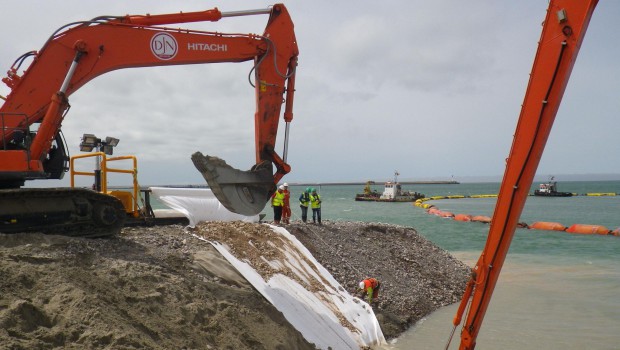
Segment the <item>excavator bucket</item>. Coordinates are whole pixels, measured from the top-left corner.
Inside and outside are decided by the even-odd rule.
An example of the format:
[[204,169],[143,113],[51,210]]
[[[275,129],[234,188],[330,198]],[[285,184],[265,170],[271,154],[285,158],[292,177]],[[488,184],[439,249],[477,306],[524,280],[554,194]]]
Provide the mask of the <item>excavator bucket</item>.
[[250,216],[259,214],[263,209],[276,189],[273,177],[273,167],[271,162],[265,161],[255,165],[248,171],[240,171],[230,166],[223,160],[219,158],[206,155],[196,151],[191,157],[194,164],[204,177],[213,193],[223,206],[232,212],[244,215]]

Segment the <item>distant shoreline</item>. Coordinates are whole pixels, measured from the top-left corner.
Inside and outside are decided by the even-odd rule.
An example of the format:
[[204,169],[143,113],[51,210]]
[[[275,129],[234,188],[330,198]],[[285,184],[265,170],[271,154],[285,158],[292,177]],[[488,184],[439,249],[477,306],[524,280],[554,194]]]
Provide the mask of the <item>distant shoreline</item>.
[[[482,183],[494,183],[501,184],[503,178],[499,177],[477,177],[473,179],[465,176],[464,181],[449,180],[405,181],[398,181],[403,185],[442,185]],[[562,183],[579,182],[620,181],[620,174],[611,176],[608,178],[601,177],[597,178],[596,177],[588,178],[583,175],[567,175],[562,178]],[[287,181],[290,186],[330,186],[347,185],[364,186],[367,181],[337,182],[299,182]],[[152,187],[191,188],[208,188],[208,184],[191,184],[145,185],[140,186],[143,190]],[[536,183],[549,181],[541,176],[536,176],[533,182]],[[383,185],[387,180],[375,181],[373,185]],[[108,188],[125,188],[128,186],[108,186]]]
[[[291,186],[336,186],[349,185],[362,186],[366,185],[366,182],[287,182]],[[436,185],[457,184],[461,183],[457,181],[451,180],[449,181],[398,181],[402,185]],[[208,185],[204,184],[191,184],[187,185],[172,185],[150,186],[141,186],[142,189],[148,189],[148,187],[158,187],[181,188],[208,188]],[[370,184],[381,185],[387,181],[374,181]],[[124,188],[126,187],[120,186],[108,186],[108,188]]]
[[[366,185],[366,182],[334,182],[312,183],[301,183],[289,182],[289,185],[294,186],[320,185],[359,185],[363,186]],[[398,181],[402,185],[410,185],[431,184],[439,184],[443,185],[448,184],[461,184],[457,181],[452,180],[448,181]],[[378,185],[384,184],[387,181],[372,181],[371,184]]]

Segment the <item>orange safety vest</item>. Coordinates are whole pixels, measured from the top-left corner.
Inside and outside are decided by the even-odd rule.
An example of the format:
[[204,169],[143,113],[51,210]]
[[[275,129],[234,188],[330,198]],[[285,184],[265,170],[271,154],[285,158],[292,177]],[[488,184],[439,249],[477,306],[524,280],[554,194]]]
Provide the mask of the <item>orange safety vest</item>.
[[374,278],[368,278],[363,281],[366,289],[372,287],[370,288],[376,289],[379,285],[379,281]]
[[378,295],[380,285],[379,281],[374,278],[369,278],[362,281],[364,285],[364,291],[366,294],[367,301],[370,305],[374,299],[378,297]]

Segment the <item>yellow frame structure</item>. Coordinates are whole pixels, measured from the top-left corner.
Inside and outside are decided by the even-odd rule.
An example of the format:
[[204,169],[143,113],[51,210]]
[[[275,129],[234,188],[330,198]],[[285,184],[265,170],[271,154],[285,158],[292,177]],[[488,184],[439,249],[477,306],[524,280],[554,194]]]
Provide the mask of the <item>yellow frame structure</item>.
[[[90,158],[100,156],[101,158],[100,166],[101,170],[101,193],[103,193],[114,196],[120,199],[125,207],[126,212],[136,217],[140,217],[138,206],[138,198],[139,186],[137,178],[137,158],[134,156],[121,156],[108,158],[106,154],[102,152],[95,152],[93,153],[89,153],[72,156],[70,161],[71,187],[75,187],[75,176],[79,175],[84,176],[95,176],[95,171],[90,172],[76,171],[74,165],[76,160],[79,159]],[[108,191],[107,186],[107,172],[131,174],[133,178],[132,191],[131,193],[132,203],[126,203],[124,193],[129,193],[126,191]],[[124,169],[112,168],[108,166],[108,162],[120,161],[123,160],[133,160],[133,167],[130,169]]]

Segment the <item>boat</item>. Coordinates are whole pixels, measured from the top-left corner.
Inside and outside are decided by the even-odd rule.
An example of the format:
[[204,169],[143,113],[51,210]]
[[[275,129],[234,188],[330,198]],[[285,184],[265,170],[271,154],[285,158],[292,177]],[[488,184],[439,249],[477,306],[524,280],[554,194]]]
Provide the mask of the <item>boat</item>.
[[373,181],[367,181],[364,189],[364,193],[360,194],[356,194],[355,199],[357,201],[393,202],[413,202],[418,199],[425,198],[425,195],[417,192],[403,191],[401,185],[397,180],[398,173],[396,170],[394,177],[394,181],[389,181],[385,182],[383,194],[381,194],[377,191],[372,189],[371,185],[376,183]]
[[361,201],[368,200],[372,200],[379,199],[381,195],[380,193],[370,187],[376,183],[373,181],[367,181],[365,186],[364,189],[364,193],[360,194],[356,194],[356,195],[355,199]]
[[547,183],[543,183],[539,185],[539,189],[535,190],[534,194],[535,196],[550,197],[569,197],[574,195],[570,192],[563,192],[557,191],[557,181],[553,181],[554,177],[552,175]]

